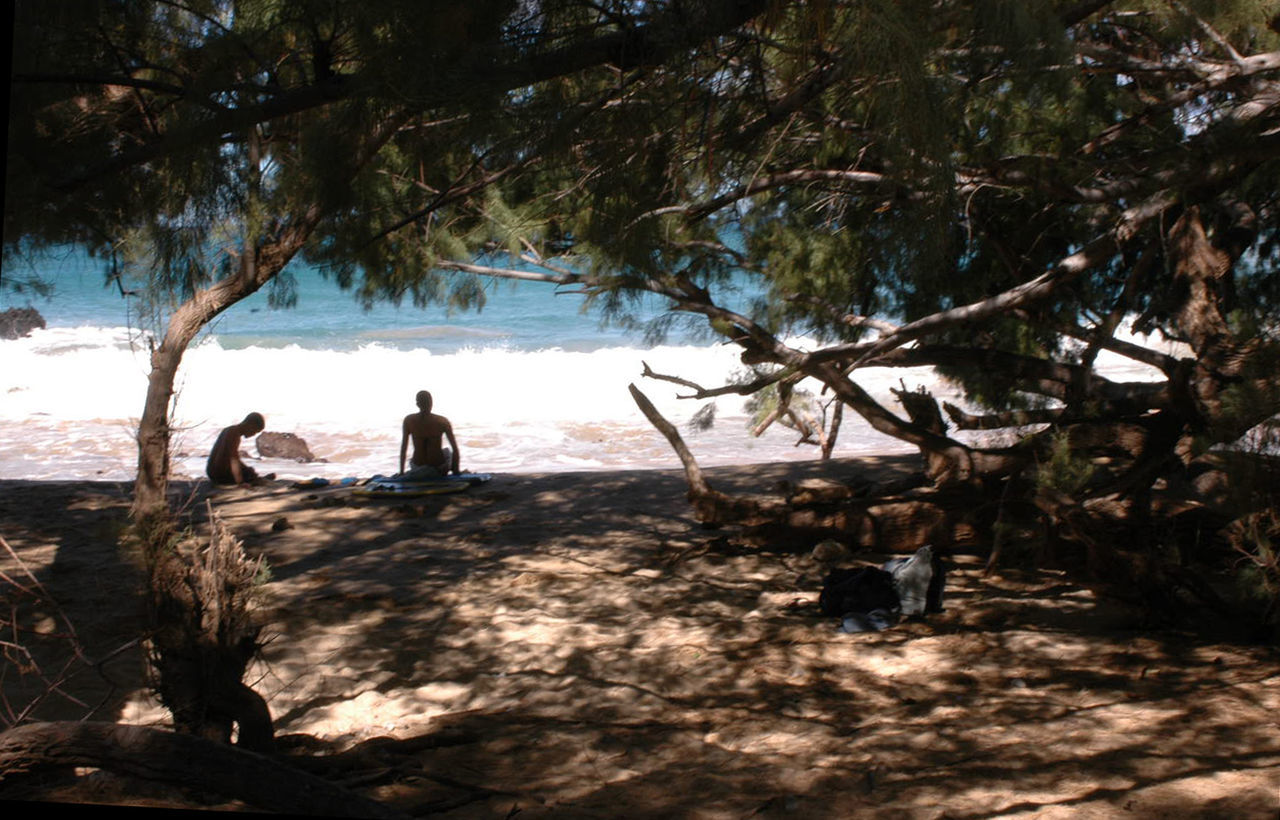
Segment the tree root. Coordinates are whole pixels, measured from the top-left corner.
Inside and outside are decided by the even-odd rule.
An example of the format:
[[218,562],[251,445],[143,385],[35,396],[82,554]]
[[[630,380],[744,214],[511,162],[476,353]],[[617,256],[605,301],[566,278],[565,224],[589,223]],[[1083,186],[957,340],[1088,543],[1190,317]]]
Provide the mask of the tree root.
[[261,809],[305,815],[400,818],[406,815],[272,758],[192,735],[123,724],[67,721],[21,725],[0,734],[0,785],[41,770],[78,766],[98,768],[112,773],[190,788],[239,800]]

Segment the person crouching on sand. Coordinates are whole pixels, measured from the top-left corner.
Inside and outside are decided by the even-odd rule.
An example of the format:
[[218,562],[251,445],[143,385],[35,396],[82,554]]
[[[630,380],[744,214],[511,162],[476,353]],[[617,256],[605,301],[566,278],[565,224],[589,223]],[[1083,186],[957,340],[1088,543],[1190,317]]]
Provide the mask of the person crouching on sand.
[[[416,402],[420,412],[404,417],[399,460],[400,476],[416,478],[440,477],[459,472],[459,450],[450,421],[445,417],[431,413],[433,401],[430,392],[423,390],[416,393]],[[409,473],[405,474],[405,461],[408,445],[411,438],[413,443],[413,453],[410,463],[412,467]],[[442,437],[447,437],[450,447],[442,447]]]
[[[255,436],[265,428],[264,416],[256,412],[251,412],[238,424],[226,427],[219,434],[209,455],[206,467],[206,474],[213,483],[227,485],[249,484],[257,481],[259,477],[254,469],[244,464],[238,454],[242,438]],[[272,473],[261,478],[267,479],[274,478]]]

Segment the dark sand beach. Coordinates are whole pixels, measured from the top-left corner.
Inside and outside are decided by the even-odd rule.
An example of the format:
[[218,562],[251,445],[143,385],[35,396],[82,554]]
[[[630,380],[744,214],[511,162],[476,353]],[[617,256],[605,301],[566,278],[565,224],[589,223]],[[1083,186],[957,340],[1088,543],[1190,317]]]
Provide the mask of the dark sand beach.
[[[1053,572],[1006,569],[984,576],[977,556],[956,556],[944,612],[876,634],[846,635],[814,608],[823,569],[804,552],[748,548],[693,521],[679,470],[499,475],[463,494],[400,500],[361,499],[345,488],[300,491],[283,484],[209,492],[207,485],[181,485],[194,506],[210,500],[253,555],[264,555],[272,573],[264,588],[267,647],[248,679],[267,700],[285,751],[339,756],[325,776],[407,812],[459,818],[1037,817],[1275,818],[1280,810],[1280,659],[1275,650],[1151,627],[1137,613]],[[28,570],[57,602],[99,670],[80,671],[35,713],[43,719],[81,718],[163,726],[167,716],[144,687],[138,632],[137,575],[115,546],[127,514],[128,486],[123,484],[0,481],[0,532],[22,562],[0,554],[0,570],[17,580]],[[916,467],[913,458],[888,457],[826,463],[774,464],[708,470],[713,486],[731,492],[767,492],[785,480],[904,475]],[[40,796],[45,799],[233,809],[245,806],[102,775]],[[22,616],[43,669],[57,668],[59,613],[44,605]],[[40,689],[11,667],[3,680],[11,705]],[[852,561],[879,562],[887,556],[864,551]]]

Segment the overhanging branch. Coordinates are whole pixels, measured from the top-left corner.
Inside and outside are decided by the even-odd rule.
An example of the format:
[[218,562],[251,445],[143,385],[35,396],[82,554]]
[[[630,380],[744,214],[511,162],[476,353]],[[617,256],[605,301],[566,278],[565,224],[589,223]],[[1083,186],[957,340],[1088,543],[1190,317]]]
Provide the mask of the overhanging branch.
[[695,391],[692,395],[677,396],[678,398],[701,400],[726,395],[750,395],[771,385],[787,379],[800,380],[795,373],[784,368],[773,373],[746,383],[725,385],[718,388],[705,388],[696,383],[677,376],[657,373],[651,369],[647,362],[642,362],[643,368],[642,376],[687,387]]
[[[744,25],[769,7],[769,0],[718,0],[663,10],[642,23],[579,43],[573,43],[543,52],[504,59],[498,54],[471,73],[470,82],[475,85],[504,92],[527,87],[604,64],[630,69],[656,65],[701,42]],[[283,91],[265,101],[228,110],[174,129],[155,140],[119,154],[104,163],[72,170],[52,182],[52,188],[67,194],[92,181],[200,145],[222,141],[227,134],[240,134],[257,124],[352,99],[373,99],[385,94],[398,105],[404,104],[404,94],[386,89],[370,75],[347,74]],[[436,85],[420,90],[411,103],[416,110],[428,110],[450,104],[458,99],[458,77],[448,72],[440,72]]]

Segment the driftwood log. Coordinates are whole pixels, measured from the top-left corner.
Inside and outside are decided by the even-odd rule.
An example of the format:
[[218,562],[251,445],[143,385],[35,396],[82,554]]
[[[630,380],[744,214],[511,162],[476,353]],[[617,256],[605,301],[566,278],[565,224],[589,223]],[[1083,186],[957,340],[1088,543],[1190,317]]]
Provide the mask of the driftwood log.
[[26,724],[0,733],[0,787],[29,773],[72,766],[95,768],[130,777],[186,787],[245,802],[256,808],[299,815],[398,818],[406,816],[383,804],[351,792],[314,775],[303,772],[273,758],[189,734],[181,734],[145,727],[110,723],[70,721]]
[[683,464],[689,489],[687,495],[698,521],[707,526],[737,525],[765,529],[780,529],[814,538],[831,537],[852,545],[872,546],[889,551],[910,551],[928,542],[938,546],[948,546],[973,539],[973,516],[957,517],[956,510],[974,513],[968,488],[961,486],[943,490],[923,489],[915,493],[884,497],[860,498],[827,493],[799,493],[788,496],[731,496],[712,488],[675,426],[670,423],[635,385],[628,386],[633,398],[650,423],[665,436]]

